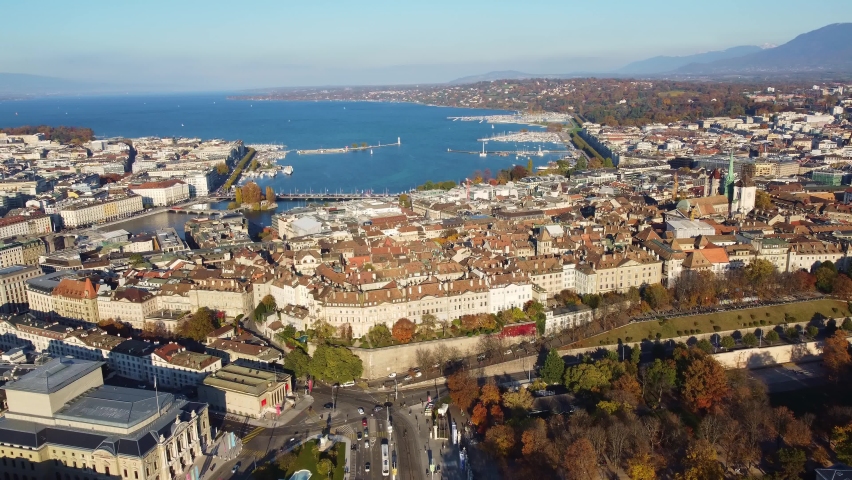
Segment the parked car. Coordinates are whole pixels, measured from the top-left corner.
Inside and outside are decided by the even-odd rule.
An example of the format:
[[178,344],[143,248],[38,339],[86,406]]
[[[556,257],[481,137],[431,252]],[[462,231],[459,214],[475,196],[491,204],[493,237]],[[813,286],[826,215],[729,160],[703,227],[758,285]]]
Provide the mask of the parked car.
[[322,406],[326,409],[330,409],[334,407],[333,403],[329,402],[327,403],[326,403]]
[[542,397],[546,397],[555,395],[555,392],[547,390],[538,390],[534,392],[536,396]]
[[410,375],[406,375],[403,379],[403,381],[411,381],[413,379],[412,375],[408,374]]
[[356,432],[356,436],[357,440],[361,440],[363,437],[362,433],[359,431],[360,432]]
[[362,425],[363,427],[367,427],[367,419],[368,418],[364,417],[362,419]]
[[357,410],[359,414],[364,415],[365,412],[363,408],[359,406]]
[[376,405],[373,410],[376,413],[381,411],[383,407],[379,405]]
[[486,355],[483,353],[478,355],[477,358],[478,361],[482,361],[486,359]]
[[512,349],[509,349],[504,352],[504,355],[511,355],[513,353]]
[[370,462],[366,462],[365,465],[365,472],[369,472],[370,470]]
[[233,474],[237,473],[239,469],[241,466],[241,462],[237,462],[233,467],[231,471],[232,471]]
[[369,440],[365,440],[364,445],[365,448],[369,448],[370,444],[369,446]]
[[350,381],[345,382],[340,385],[342,387],[350,387],[355,386],[355,384],[354,380],[350,380]]
[[388,376],[388,378],[395,378],[397,376],[396,372],[391,372]]
[[414,375],[416,378],[420,378],[422,376],[422,372],[418,370],[416,370],[414,374]]

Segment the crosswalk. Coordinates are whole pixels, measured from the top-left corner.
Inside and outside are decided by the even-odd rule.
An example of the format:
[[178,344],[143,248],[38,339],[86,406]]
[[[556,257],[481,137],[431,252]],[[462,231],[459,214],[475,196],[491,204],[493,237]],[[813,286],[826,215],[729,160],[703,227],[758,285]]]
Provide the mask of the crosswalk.
[[356,433],[354,429],[351,425],[342,425],[336,429],[337,434],[342,436],[346,436],[352,440],[356,440]]
[[257,458],[263,458],[269,453],[265,450],[252,449],[248,449],[244,448],[241,453],[241,457],[242,456]]
[[265,427],[259,427],[261,426],[257,427],[246,435],[242,439],[243,444],[246,444],[254,438],[265,430]]

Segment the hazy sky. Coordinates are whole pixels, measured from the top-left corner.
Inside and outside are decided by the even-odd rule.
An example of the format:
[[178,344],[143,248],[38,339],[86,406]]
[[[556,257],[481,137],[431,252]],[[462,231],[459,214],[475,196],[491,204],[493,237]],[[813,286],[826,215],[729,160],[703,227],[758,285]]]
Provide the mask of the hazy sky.
[[320,0],[236,1],[39,1],[11,0],[0,5],[0,72],[35,74],[100,82],[207,90],[310,85],[337,85],[445,82],[458,77],[496,70],[519,70],[532,73],[602,72],[651,55],[682,55],[749,44],[781,44],[802,33],[836,22],[852,21],[848,0],[761,0],[670,1],[658,0],[523,0],[324,1]]

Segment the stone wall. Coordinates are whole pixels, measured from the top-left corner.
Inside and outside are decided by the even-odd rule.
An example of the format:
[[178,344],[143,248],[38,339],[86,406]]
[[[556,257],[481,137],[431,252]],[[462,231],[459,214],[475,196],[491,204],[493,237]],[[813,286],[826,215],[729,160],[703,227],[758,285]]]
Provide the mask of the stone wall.
[[[435,353],[439,346],[449,349],[457,349],[460,356],[468,356],[477,353],[477,347],[483,336],[478,336],[444,339],[373,349],[353,348],[349,349],[362,360],[364,369],[363,378],[370,380],[387,377],[388,373],[395,372],[403,376],[409,368],[418,367],[417,351],[421,349]],[[514,343],[524,338],[517,337],[510,341]]]

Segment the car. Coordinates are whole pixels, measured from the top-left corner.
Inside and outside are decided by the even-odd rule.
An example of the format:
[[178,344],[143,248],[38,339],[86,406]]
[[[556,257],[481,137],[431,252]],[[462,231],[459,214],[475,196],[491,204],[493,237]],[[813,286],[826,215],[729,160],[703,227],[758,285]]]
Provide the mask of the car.
[[357,440],[361,440],[363,437],[362,433],[359,431],[360,432],[356,432],[356,436]]
[[548,390],[538,390],[534,392],[535,395],[541,397],[546,397],[555,395],[555,392]]
[[379,405],[376,405],[373,410],[376,413],[381,411],[383,407]]
[[395,378],[397,376],[396,372],[391,372],[388,376],[388,378]]
[[365,412],[363,408],[359,406],[357,410],[359,414],[364,415]]
[[421,372],[421,369],[416,367],[411,370],[411,371],[415,373],[417,373]]
[[416,370],[414,374],[414,377],[419,378],[422,376],[422,372],[418,370]]
[[350,380],[350,381],[345,382],[340,385],[342,387],[350,387],[355,386],[355,384],[354,380]]
[[322,406],[326,409],[330,409],[334,406],[332,402],[327,402],[329,403],[326,403]]
[[362,425],[363,427],[367,427],[367,419],[368,418],[364,417],[362,419]]
[[370,445],[368,440],[365,440],[364,445],[365,448],[369,448]]
[[513,353],[512,349],[509,349],[504,352],[504,355],[511,355]]
[[478,355],[477,358],[478,361],[482,361],[486,359],[486,355],[483,353]]
[[140,389],[145,389],[146,387],[146,385],[144,384],[139,384],[138,387]]
[[410,375],[406,375],[403,379],[403,381],[411,381],[413,379],[412,375],[408,374]]
[[241,462],[237,462],[233,467],[231,471],[233,473],[237,473],[238,471],[241,466]]
[[369,472],[370,470],[370,462],[366,462],[365,465],[365,472]]
[[367,437],[369,436],[369,430],[366,426],[363,431],[364,436]]

